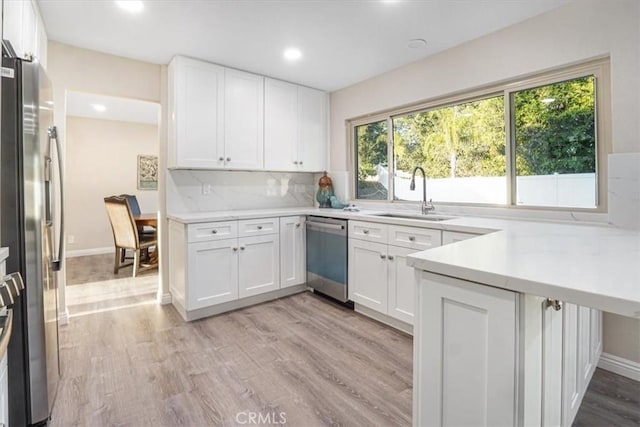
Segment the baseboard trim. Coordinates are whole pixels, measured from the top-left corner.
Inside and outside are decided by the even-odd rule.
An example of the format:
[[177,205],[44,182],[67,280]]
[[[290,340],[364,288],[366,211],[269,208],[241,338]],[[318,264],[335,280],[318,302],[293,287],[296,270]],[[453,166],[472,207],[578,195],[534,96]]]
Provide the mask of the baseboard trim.
[[69,314],[68,309],[65,309],[63,312],[59,313],[58,322],[60,326],[65,325],[67,325],[69,322]]
[[606,353],[602,353],[598,363],[598,367],[605,370],[615,373],[636,381],[640,381],[640,363],[639,363],[613,355]]
[[354,307],[354,311],[361,314],[373,319],[379,322],[404,332],[408,334],[413,336],[413,325],[407,323],[369,308],[355,302]]
[[114,247],[113,246],[109,247],[95,248],[89,249],[85,249],[73,250],[66,252],[65,256],[68,258],[78,257],[82,256],[99,255],[103,254],[114,253]]
[[158,298],[158,303],[161,305],[167,305],[172,303],[172,295],[170,292],[164,293],[158,292],[157,296]]

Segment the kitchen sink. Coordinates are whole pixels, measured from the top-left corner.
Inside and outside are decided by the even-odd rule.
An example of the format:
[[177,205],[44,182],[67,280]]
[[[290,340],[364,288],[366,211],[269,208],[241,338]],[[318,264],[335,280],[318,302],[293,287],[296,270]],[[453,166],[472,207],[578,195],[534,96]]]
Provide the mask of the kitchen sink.
[[457,218],[453,216],[447,216],[432,214],[423,215],[419,214],[401,213],[381,213],[379,214],[372,214],[373,216],[395,218],[410,219],[428,221],[443,221]]

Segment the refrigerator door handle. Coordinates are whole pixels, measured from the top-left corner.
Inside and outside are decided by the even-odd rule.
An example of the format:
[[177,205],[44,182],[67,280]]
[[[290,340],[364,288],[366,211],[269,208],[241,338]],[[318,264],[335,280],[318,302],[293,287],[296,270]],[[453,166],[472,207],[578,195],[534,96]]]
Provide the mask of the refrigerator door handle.
[[[52,267],[54,271],[60,271],[61,267],[61,262],[64,255],[64,189],[63,174],[62,151],[58,138],[56,125],[48,128],[49,152],[51,154],[52,144],[55,143],[58,165],[59,192],[60,198],[59,202],[60,206],[60,223],[58,249],[57,256],[55,253],[52,260]],[[48,227],[53,225],[52,216],[52,203],[51,203],[53,188],[51,188],[51,157],[46,155],[45,172],[45,179],[48,184],[47,200],[46,219]]]

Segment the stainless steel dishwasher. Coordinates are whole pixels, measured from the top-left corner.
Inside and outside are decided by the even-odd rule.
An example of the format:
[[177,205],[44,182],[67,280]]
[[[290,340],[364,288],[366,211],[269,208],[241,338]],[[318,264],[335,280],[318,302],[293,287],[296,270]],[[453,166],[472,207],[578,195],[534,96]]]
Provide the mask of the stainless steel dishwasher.
[[306,221],[307,263],[307,284],[316,291],[329,296],[341,302],[348,302],[347,268],[348,264],[347,255],[347,220],[312,216],[308,216]]

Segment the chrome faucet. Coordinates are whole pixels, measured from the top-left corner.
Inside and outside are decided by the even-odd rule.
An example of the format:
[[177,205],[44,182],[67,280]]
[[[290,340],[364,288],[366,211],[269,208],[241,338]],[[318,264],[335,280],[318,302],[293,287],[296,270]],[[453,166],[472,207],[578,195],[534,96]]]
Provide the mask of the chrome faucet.
[[435,206],[433,204],[431,198],[427,203],[426,194],[426,175],[424,170],[421,166],[416,166],[413,171],[411,180],[410,185],[410,190],[415,192],[415,176],[417,171],[419,170],[422,172],[423,180],[423,202],[421,207],[421,211],[423,215],[427,214],[431,211],[435,210]]

